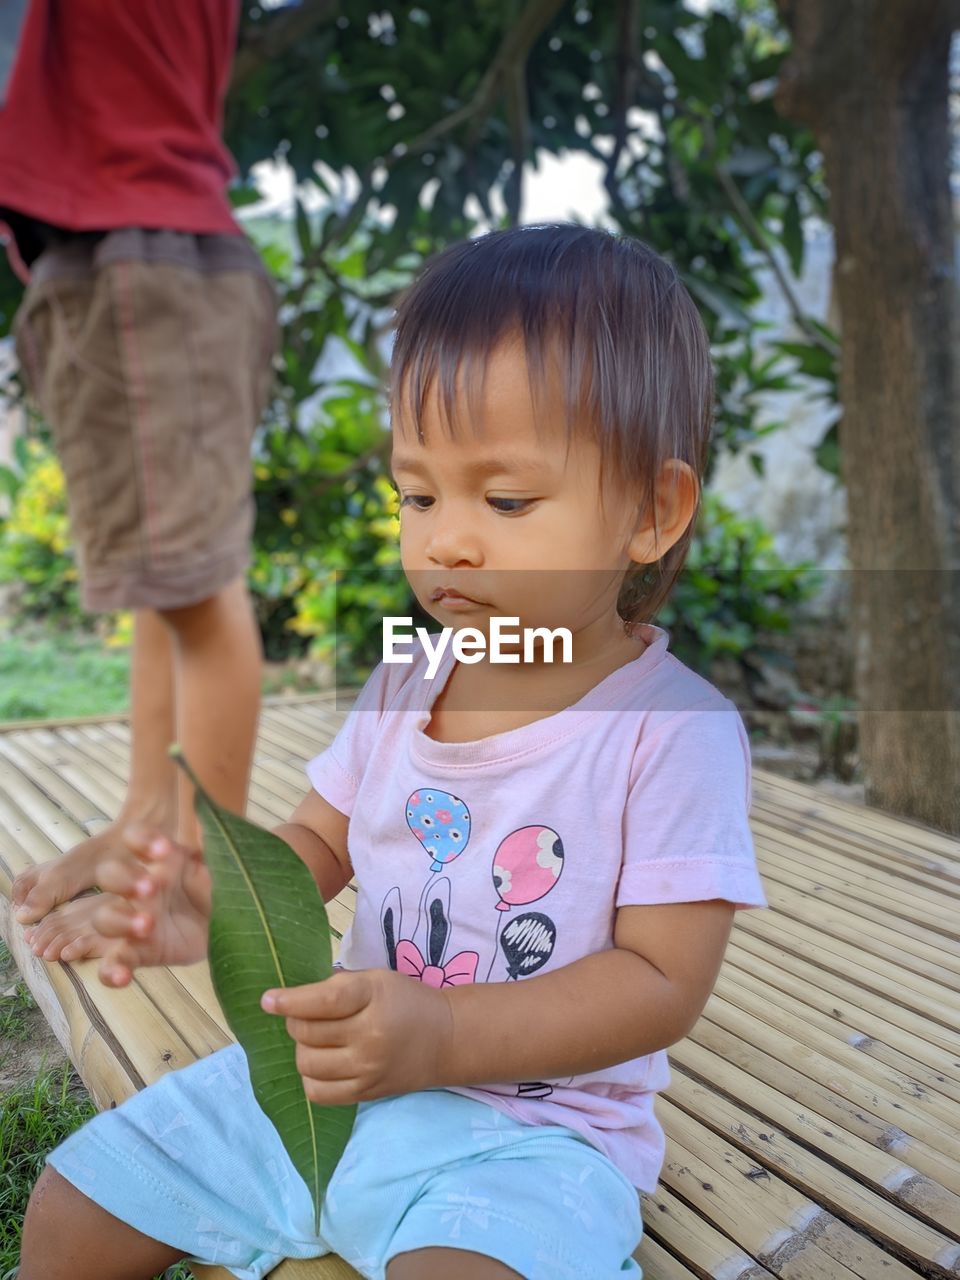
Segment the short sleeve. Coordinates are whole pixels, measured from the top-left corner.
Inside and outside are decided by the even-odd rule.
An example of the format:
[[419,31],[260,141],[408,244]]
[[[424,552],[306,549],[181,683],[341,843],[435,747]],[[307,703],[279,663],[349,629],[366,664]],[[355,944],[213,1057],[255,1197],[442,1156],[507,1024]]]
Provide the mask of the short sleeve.
[[751,769],[749,740],[739,712],[729,699],[718,700],[674,714],[637,745],[623,821],[623,861],[615,905],[619,906],[725,899],[742,908],[769,906],[757,866],[748,816],[751,803]]
[[381,662],[373,671],[360,691],[343,724],[330,746],[309,761],[306,766],[307,777],[315,790],[334,807],[347,816],[351,814],[363,774],[371,756],[384,714],[397,689],[399,674],[410,668]]

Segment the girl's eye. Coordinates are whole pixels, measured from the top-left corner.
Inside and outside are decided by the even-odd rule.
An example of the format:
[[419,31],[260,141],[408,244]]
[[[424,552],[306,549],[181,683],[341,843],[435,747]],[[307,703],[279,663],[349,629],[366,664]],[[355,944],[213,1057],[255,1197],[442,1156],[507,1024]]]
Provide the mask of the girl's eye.
[[[486,499],[494,510],[502,514],[514,514],[525,509],[533,503],[534,499],[504,498],[493,497]],[[400,497],[399,507],[412,506],[414,510],[421,511],[428,510],[435,500],[428,495],[410,494]]]
[[[496,510],[506,514],[510,514],[524,509],[532,503],[533,499],[505,498],[492,497],[487,500]],[[493,505],[495,504],[508,504],[505,506]]]

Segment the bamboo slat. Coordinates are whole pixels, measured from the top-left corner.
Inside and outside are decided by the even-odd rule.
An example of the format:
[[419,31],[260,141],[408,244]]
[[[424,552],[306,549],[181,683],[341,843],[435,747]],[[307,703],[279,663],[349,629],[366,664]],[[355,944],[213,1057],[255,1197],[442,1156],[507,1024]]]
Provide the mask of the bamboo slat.
[[[720,979],[695,1028],[669,1051],[673,1080],[656,1105],[667,1136],[667,1157],[656,1193],[640,1196],[646,1234],[637,1253],[647,1280],[781,1277],[788,1280],[866,1280],[960,1274],[960,999],[960,944],[955,923],[960,887],[960,842],[756,770],[752,824],[771,912],[738,912]],[[130,730],[121,718],[47,723],[0,733],[0,928],[48,1019],[100,1106],[114,1104],[160,1074],[220,1047],[231,1038],[204,965],[146,971],[123,993],[101,987],[93,964],[49,965],[31,956],[5,898],[16,872],[55,855],[114,819],[124,798]],[[249,817],[267,827],[287,820],[308,787],[303,764],[331,742],[351,700],[329,693],[265,706],[252,776]],[[342,1259],[328,1258],[279,1267],[276,1280],[354,1280],[356,1274]],[[334,930],[341,935],[352,922],[357,886],[350,884],[327,909]],[[230,1280],[224,1268],[195,1268],[202,1280]]]
[[[771,987],[794,995],[802,1002],[810,1004],[831,1016],[868,1029],[854,1031],[849,1042],[865,1053],[881,1056],[877,1051],[885,1038],[911,1057],[949,1071],[960,1056],[960,1035],[925,1019],[920,1015],[868,990],[841,976],[819,970],[816,964],[766,940],[752,937],[743,929],[736,927],[723,964],[751,974],[761,972],[765,982]],[[875,1040],[871,1028],[881,1032]]]
[[878,810],[849,803],[789,779],[767,775],[761,770],[753,770],[754,802],[759,808],[768,810],[781,821],[789,821],[792,829],[838,833],[852,847],[860,847],[865,854],[874,848],[880,852],[899,852],[909,864],[926,862],[930,871],[939,868],[955,877],[960,871],[960,858],[956,840],[946,834]]

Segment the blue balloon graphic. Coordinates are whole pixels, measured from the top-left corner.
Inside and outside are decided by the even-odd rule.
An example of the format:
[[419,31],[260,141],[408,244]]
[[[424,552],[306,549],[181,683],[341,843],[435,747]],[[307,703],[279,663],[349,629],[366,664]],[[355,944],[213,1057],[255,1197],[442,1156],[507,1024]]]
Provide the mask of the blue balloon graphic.
[[469,840],[471,821],[467,807],[459,797],[445,791],[428,788],[421,788],[411,794],[407,801],[406,818],[408,826],[432,859],[431,871],[438,871],[462,853]]

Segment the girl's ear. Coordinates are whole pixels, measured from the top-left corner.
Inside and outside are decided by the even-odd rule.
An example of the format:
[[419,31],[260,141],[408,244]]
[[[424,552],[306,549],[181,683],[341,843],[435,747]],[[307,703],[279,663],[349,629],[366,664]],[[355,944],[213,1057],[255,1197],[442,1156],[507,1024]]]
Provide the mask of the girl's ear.
[[655,521],[650,510],[643,511],[639,522],[633,533],[628,548],[631,559],[637,564],[652,564],[659,560],[685,533],[695,513],[700,491],[700,486],[696,474],[688,464],[678,459],[671,459],[664,464],[655,487]]

